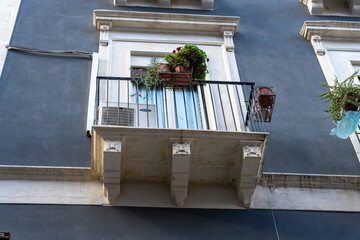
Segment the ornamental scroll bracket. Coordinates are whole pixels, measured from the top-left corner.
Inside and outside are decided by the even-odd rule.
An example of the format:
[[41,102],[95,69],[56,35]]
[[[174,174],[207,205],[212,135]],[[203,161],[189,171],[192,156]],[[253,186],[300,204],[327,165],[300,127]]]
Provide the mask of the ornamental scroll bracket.
[[320,36],[318,35],[312,35],[311,38],[311,42],[314,48],[316,54],[321,56],[325,55],[325,50],[321,41],[322,40]]
[[100,35],[100,39],[99,41],[101,46],[107,46],[109,41],[109,33],[112,24],[108,22],[100,22],[99,25]]
[[232,31],[224,31],[223,34],[225,47],[227,51],[231,51],[230,52],[234,50],[234,48],[233,35],[234,35]]

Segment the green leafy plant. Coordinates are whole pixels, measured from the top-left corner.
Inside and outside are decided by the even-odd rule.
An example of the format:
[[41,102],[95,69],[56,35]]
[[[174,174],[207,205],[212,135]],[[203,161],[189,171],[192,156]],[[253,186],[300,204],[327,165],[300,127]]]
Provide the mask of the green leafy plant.
[[135,71],[138,76],[139,77],[133,78],[133,80],[132,81],[138,84],[139,88],[138,92],[135,92],[137,93],[130,95],[133,96],[138,95],[139,97],[146,98],[146,97],[141,96],[141,90],[145,90],[146,92],[146,96],[148,96],[148,92],[156,85],[157,86],[161,85],[162,81],[162,79],[160,76],[160,72],[158,69],[159,63],[160,65],[159,60],[155,57],[154,56],[151,60],[150,64],[146,67],[145,72],[141,70],[132,69]]
[[324,111],[330,113],[329,119],[330,118],[336,122],[341,120],[345,116],[345,111],[344,107],[348,104],[352,104],[356,106],[356,107],[360,107],[360,102],[358,102],[360,99],[360,86],[353,83],[354,79],[357,75],[358,71],[340,83],[338,79],[335,78],[333,87],[325,83],[321,83],[321,85],[329,88],[329,91],[323,93],[319,95],[320,98],[325,100],[326,102],[330,102],[330,106]]
[[172,68],[179,64],[184,66],[190,69],[192,69],[193,73],[193,79],[200,80],[204,80],[206,77],[207,72],[208,74],[207,66],[206,62],[210,61],[207,57],[206,53],[195,45],[188,44],[183,47],[179,47],[170,54],[165,55],[165,59]]
[[146,68],[145,74],[143,71],[139,70],[133,70],[137,73],[138,77],[133,79],[134,82],[138,82],[138,84],[142,89],[149,90],[155,86],[156,85],[160,85],[162,81],[159,70],[158,71],[159,61],[156,57],[153,57],[150,63]]

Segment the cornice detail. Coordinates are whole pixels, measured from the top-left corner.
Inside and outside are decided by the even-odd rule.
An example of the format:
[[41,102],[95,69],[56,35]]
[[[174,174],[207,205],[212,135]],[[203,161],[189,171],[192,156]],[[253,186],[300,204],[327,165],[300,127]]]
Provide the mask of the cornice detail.
[[300,33],[305,39],[310,40],[312,39],[312,36],[318,36],[322,38],[326,37],[327,38],[334,38],[353,39],[360,38],[360,22],[338,21],[305,21],[300,32]]
[[351,0],[344,2],[344,0],[334,0],[330,1],[318,0],[301,0],[301,4],[302,3],[307,6],[311,15],[322,15],[343,16],[359,16],[360,14],[360,1],[358,0]]
[[94,15],[93,22],[94,25],[99,31],[103,21],[110,23],[112,28],[128,28],[132,29],[141,28],[185,31],[206,32],[223,34],[223,28],[235,34],[238,30],[240,19],[239,17],[224,16],[206,15],[179,14],[167,13],[159,13],[141,12],[125,11],[103,10],[95,10],[93,14]]
[[175,1],[171,0],[155,0],[151,1],[147,0],[139,0],[135,1],[125,0],[114,0],[114,6],[129,6],[146,7],[167,8],[172,8],[176,9],[177,8],[186,9],[207,10],[213,10],[214,8],[214,0],[191,0],[193,1],[179,0]]

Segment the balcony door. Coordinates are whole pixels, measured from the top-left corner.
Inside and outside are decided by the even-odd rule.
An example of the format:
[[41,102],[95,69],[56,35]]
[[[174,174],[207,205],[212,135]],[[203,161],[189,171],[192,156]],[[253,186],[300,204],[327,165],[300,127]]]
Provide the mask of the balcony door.
[[[131,101],[133,103],[139,104],[141,106],[140,111],[151,112],[155,108],[155,114],[149,116],[155,116],[155,121],[156,127],[161,128],[197,129],[203,129],[202,122],[202,116],[203,114],[200,107],[199,95],[197,86],[180,87],[166,86],[155,86],[149,90],[147,90],[140,84],[138,84],[134,81],[131,85],[130,91]],[[146,56],[138,53],[131,55],[131,77],[134,78],[139,77],[146,74],[146,67],[150,64],[152,56]],[[164,62],[163,56],[156,56],[159,62]]]

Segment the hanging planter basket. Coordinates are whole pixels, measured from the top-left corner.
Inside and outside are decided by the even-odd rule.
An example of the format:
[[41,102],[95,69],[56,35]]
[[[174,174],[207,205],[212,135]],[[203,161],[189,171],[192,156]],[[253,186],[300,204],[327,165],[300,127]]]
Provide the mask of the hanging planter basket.
[[[258,121],[270,122],[271,120],[272,115],[274,107],[276,95],[274,87],[265,86],[261,86],[256,89],[257,100],[254,101],[253,106],[255,113],[255,120]],[[260,114],[260,113],[262,114],[262,119]]]

